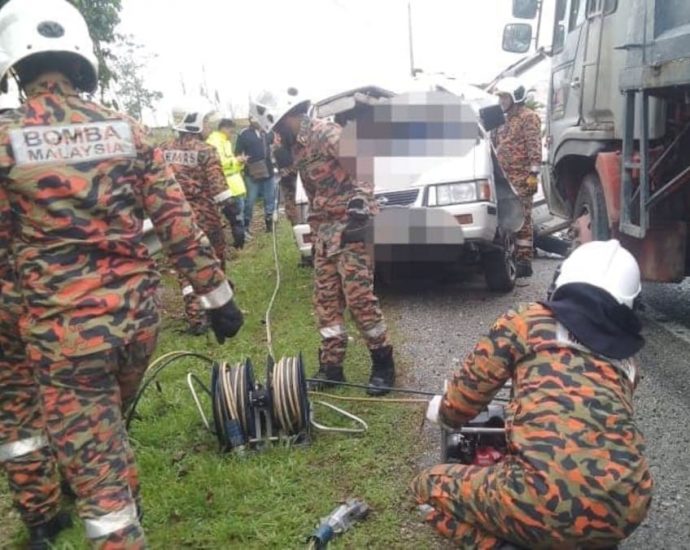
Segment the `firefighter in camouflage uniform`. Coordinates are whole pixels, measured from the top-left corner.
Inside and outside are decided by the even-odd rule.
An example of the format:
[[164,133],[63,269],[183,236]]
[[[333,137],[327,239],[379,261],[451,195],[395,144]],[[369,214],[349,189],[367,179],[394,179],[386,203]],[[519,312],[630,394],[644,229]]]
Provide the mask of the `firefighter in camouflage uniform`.
[[29,550],[47,550],[51,541],[65,528],[71,525],[69,514],[60,511],[61,493],[56,462],[44,430],[44,424],[40,407],[38,389],[34,382],[34,373],[25,353],[25,345],[21,339],[19,331],[19,320],[22,313],[22,299],[17,289],[14,274],[10,271],[7,278],[0,279],[0,389],[0,462],[7,475],[14,504],[29,532]]
[[424,472],[413,481],[412,489],[436,529],[465,548],[494,549],[506,541],[531,549],[611,548],[630,535],[646,516],[651,501],[652,483],[643,437],[633,420],[633,395],[638,379],[635,357],[644,344],[640,323],[631,308],[641,288],[639,268],[634,258],[615,241],[589,243],[577,249],[564,263],[547,302],[532,304],[503,315],[475,348],[442,395],[431,400],[426,417],[450,430],[457,430],[481,411],[508,379],[513,381],[513,397],[507,408],[507,455],[493,466],[439,465]]
[[[175,267],[189,278],[210,313],[219,342],[237,333],[243,318],[233,299],[233,292],[209,243],[193,221],[193,216],[180,188],[165,165],[162,153],[134,121],[81,98],[78,91],[91,93],[96,89],[98,65],[85,21],[73,5],[59,0],[12,0],[0,10],[0,80],[14,72],[27,98],[22,107],[0,119],[0,280],[8,281],[14,269],[24,305],[18,325],[35,382],[19,399],[31,400],[30,393],[38,394],[48,438],[61,471],[77,497],[77,511],[84,523],[86,535],[98,549],[143,548],[146,544],[138,513],[139,488],[136,467],[120,412],[134,396],[155,346],[159,322],[158,288],[160,279],[143,241],[143,217],[149,216]],[[29,413],[18,430],[33,437],[22,445],[23,453],[38,452],[45,443],[32,429]],[[3,422],[7,422],[6,404],[3,400]]]
[[[215,148],[204,141],[205,135],[209,134],[209,122],[214,113],[201,110],[191,110],[183,114],[182,122],[174,127],[179,134],[177,139],[163,147],[166,161],[172,168],[176,178],[194,214],[197,224],[209,239],[223,270],[225,270],[226,240],[224,235],[221,212],[236,225],[240,224],[237,217],[239,213],[232,199],[232,192],[228,188],[218,153]],[[209,327],[207,315],[192,287],[182,273],[178,275],[184,298],[185,310],[189,333],[198,336],[206,333]]]
[[368,393],[372,395],[383,395],[396,379],[392,347],[389,343],[385,321],[373,289],[373,276],[365,243],[368,239],[376,206],[371,185],[359,182],[344,169],[339,158],[341,127],[334,123],[312,118],[307,114],[310,102],[298,100],[296,90],[292,89],[273,105],[254,105],[255,112],[261,113],[261,123],[266,131],[272,130],[279,134],[281,147],[288,147],[308,197],[310,214],[309,221],[314,238],[314,259],[315,277],[314,306],[319,325],[322,344],[319,354],[319,370],[316,376],[327,385],[329,381],[344,381],[343,365],[348,340],[345,324],[345,308],[349,310],[371,353],[372,365]]
[[280,178],[279,183],[279,188],[284,201],[285,213],[288,220],[293,227],[299,222],[298,208],[296,202],[297,178],[297,168],[294,163],[289,148],[278,145],[274,150],[274,156],[276,165],[279,171]]
[[[33,550],[48,550],[49,545],[62,530],[72,524],[68,513],[60,511],[61,492],[59,486],[56,463],[44,430],[37,389],[34,383],[33,372],[26,358],[25,345],[20,338],[19,321],[22,311],[22,298],[16,286],[15,272],[9,271],[7,279],[0,280],[0,389],[0,464],[6,473],[13,502],[29,532],[28,549]],[[0,96],[0,116],[20,107],[18,99],[9,93]]]
[[527,90],[517,79],[512,77],[501,80],[497,85],[496,92],[506,116],[506,124],[493,132],[493,142],[499,163],[507,178],[519,194],[524,210],[524,223],[522,229],[516,234],[517,254],[517,276],[523,278],[532,276],[532,261],[534,252],[532,212],[534,195],[538,190],[542,158],[541,122],[538,114],[526,106]]

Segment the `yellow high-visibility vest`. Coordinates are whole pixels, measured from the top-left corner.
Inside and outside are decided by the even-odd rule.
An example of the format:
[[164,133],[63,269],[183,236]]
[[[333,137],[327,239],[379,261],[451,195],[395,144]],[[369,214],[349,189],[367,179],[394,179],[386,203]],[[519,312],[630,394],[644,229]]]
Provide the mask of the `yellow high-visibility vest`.
[[233,197],[246,195],[246,188],[242,173],[244,166],[234,155],[232,143],[228,137],[221,131],[214,131],[207,140],[207,144],[213,146],[218,152],[227,184]]

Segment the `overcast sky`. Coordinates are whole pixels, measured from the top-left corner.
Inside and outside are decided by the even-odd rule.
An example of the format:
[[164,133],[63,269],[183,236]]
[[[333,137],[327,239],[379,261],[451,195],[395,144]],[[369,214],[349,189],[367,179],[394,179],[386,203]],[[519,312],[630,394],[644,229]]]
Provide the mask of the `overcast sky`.
[[[316,100],[359,85],[372,84],[397,88],[408,78],[410,67],[407,0],[192,0],[124,0],[120,31],[131,34],[151,52],[159,55],[147,72],[147,83],[165,94],[161,115],[183,101],[182,84],[183,79],[188,97],[197,95],[204,79],[212,93],[217,90],[223,103],[234,104],[237,111],[245,111],[249,93],[263,89],[283,89],[293,85]],[[488,81],[507,65],[521,57],[501,51],[501,36],[504,24],[510,21],[510,0],[412,0],[415,53],[415,65],[427,72],[443,72],[475,82]]]

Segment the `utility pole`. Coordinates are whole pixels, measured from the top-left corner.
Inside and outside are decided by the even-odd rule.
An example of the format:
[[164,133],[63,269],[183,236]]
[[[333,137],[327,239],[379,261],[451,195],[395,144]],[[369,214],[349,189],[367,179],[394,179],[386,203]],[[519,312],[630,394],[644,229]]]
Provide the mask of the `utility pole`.
[[408,23],[409,43],[410,65],[411,76],[414,78],[418,71],[415,66],[414,53],[413,31],[412,14],[412,4],[411,0],[408,0]]

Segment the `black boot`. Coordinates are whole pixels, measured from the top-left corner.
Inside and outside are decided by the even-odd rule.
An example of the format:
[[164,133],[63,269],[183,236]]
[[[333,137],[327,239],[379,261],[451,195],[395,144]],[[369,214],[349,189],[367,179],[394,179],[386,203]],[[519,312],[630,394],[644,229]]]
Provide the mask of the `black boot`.
[[529,260],[518,260],[517,262],[516,269],[517,273],[516,274],[517,278],[527,278],[532,277],[533,273],[532,262]]
[[54,546],[52,544],[60,533],[64,530],[72,527],[72,521],[70,515],[65,512],[60,512],[53,518],[45,523],[35,526],[29,528],[29,540],[27,548],[30,550],[48,550]]
[[309,383],[309,389],[317,391],[332,387],[334,386],[328,382],[345,382],[343,367],[336,365],[327,365],[321,364],[318,371],[314,376],[313,379],[318,381]]
[[266,230],[267,233],[272,233],[273,231],[273,218],[269,216],[265,218]]
[[372,363],[372,370],[369,382],[369,386],[367,393],[372,396],[380,396],[388,394],[390,392],[389,388],[393,387],[395,383],[395,366],[393,356],[393,350],[391,346],[385,346],[371,351]]

